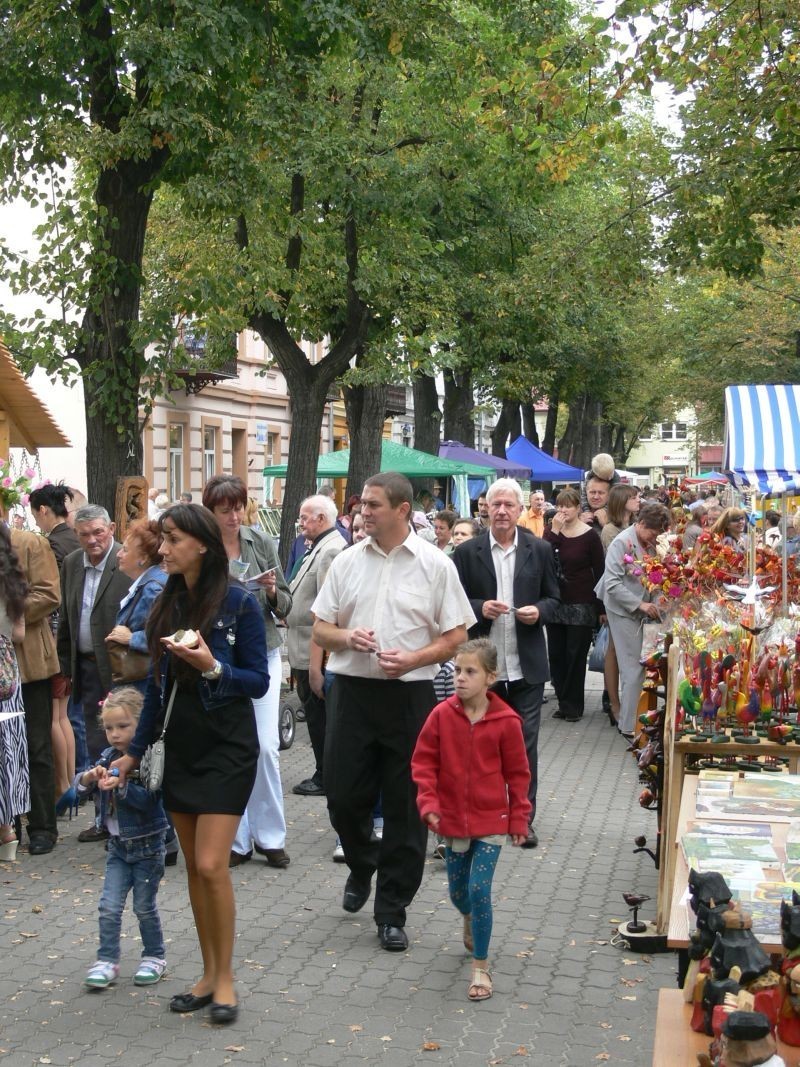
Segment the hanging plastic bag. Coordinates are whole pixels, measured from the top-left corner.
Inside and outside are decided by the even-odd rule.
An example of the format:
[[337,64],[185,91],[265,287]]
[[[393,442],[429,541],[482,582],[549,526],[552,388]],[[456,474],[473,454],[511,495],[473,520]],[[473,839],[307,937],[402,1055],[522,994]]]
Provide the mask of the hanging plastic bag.
[[603,623],[597,633],[594,644],[589,656],[588,667],[590,671],[602,673],[604,671],[605,661],[609,638],[609,629],[607,623]]

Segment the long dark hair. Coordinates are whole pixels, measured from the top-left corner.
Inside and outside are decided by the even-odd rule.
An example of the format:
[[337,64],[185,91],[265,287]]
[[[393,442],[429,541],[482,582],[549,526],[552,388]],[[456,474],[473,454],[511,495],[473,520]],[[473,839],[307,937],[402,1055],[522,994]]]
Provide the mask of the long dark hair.
[[[149,650],[153,661],[155,677],[159,678],[159,663],[163,654],[162,637],[168,636],[180,628],[197,630],[207,641],[211,625],[227,595],[229,584],[229,566],[218,523],[212,512],[201,505],[189,504],[178,504],[170,507],[159,517],[159,525],[163,533],[164,522],[168,520],[180,531],[193,537],[205,547],[199,578],[194,588],[189,591],[182,573],[168,576],[163,592],[153,605],[146,627]],[[174,668],[179,679],[195,678],[197,672],[179,660]]]
[[5,524],[0,523],[0,596],[5,600],[6,612],[13,623],[20,620],[24,613],[25,601],[28,591],[28,585],[17,555],[13,547],[9,531]]

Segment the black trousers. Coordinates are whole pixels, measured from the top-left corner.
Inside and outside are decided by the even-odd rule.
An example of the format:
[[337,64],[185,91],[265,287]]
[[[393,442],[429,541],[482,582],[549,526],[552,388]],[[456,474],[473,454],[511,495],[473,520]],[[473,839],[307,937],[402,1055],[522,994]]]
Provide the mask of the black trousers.
[[532,807],[531,823],[536,813],[536,802],[538,782],[538,744],[544,683],[531,684],[522,679],[518,680],[497,682],[492,688],[498,695],[518,713],[522,722],[523,734],[531,777],[528,796]]
[[589,626],[554,624],[550,622],[547,626],[547,638],[550,670],[552,683],[561,709],[566,715],[582,716],[584,709],[584,695],[587,658],[592,639],[593,627]]
[[296,691],[305,712],[308,731],[315,760],[315,771],[312,778],[324,787],[323,761],[326,727],[326,701],[317,697],[310,687],[308,670],[292,668],[292,673],[295,679]]
[[[410,775],[410,761],[418,735],[436,700],[432,684],[427,681],[372,680],[336,675],[328,699],[324,775],[330,819],[341,840],[348,866],[355,877],[366,882],[377,869],[374,912],[375,923],[405,926],[406,912],[422,881],[428,832],[416,809],[416,789]],[[380,794],[384,821],[382,841],[372,841],[373,810]]]
[[108,694],[104,689],[100,678],[95,660],[78,653],[78,663],[79,685],[77,695],[82,704],[86,733],[86,740],[90,766],[94,766],[102,752],[108,745],[105,733],[100,724],[99,718],[101,709],[100,704]]
[[30,837],[36,834],[46,835],[54,841],[58,838],[55,808],[55,778],[51,738],[52,716],[51,683],[50,678],[22,684],[22,691],[27,739],[30,776],[30,810],[28,816],[28,833]]

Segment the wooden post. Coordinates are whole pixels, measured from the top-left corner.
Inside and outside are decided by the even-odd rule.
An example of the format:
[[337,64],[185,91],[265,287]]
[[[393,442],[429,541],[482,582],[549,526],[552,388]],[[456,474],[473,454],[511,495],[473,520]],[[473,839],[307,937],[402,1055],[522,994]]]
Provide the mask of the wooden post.
[[115,500],[115,513],[114,517],[116,525],[115,536],[119,542],[124,541],[129,525],[142,518],[147,518],[148,484],[145,478],[141,476],[120,476],[117,480],[117,486]]
[[0,459],[7,459],[10,453],[10,423],[4,410],[0,409]]

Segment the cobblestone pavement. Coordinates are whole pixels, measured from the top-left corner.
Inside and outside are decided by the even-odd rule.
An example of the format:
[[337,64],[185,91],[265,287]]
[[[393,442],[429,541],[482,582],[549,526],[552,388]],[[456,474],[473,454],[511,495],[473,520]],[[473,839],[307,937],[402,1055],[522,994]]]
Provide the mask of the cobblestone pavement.
[[291,866],[282,872],[269,869],[259,858],[233,871],[238,906],[237,973],[242,1012],[234,1028],[216,1029],[201,1017],[169,1014],[167,999],[188,987],[198,974],[198,956],[182,863],[168,870],[158,899],[167,940],[168,978],[148,991],[133,987],[132,978],[140,948],[136,921],[126,912],[121,978],[105,992],[85,992],[80,982],[96,950],[98,901],[104,862],[103,846],[75,841],[88,817],[60,821],[62,837],[51,856],[31,857],[20,849],[18,864],[0,864],[3,918],[0,981],[0,1057],[4,1065],[145,1065],[298,1064],[326,1067],[342,1063],[475,1065],[650,1065],[658,988],[675,984],[675,958],[670,954],[643,957],[609,943],[615,924],[628,915],[620,894],[631,890],[652,895],[642,916],[655,916],[656,872],[648,857],[632,854],[634,836],[643,832],[655,843],[655,815],[639,808],[636,765],[601,712],[599,688],[590,692],[585,720],[573,725],[551,719],[553,700],[543,708],[538,850],[503,849],[495,880],[495,918],[491,952],[494,998],[476,1006],[466,999],[469,966],[460,942],[460,920],[447,898],[444,864],[431,857],[408,919],[409,952],[395,955],[379,949],[369,907],[351,917],[339,907],[347,868],[330,862],[334,841],[323,800],[292,796],[291,786],[311,772],[311,749],[303,725],[292,748],[282,755]]

